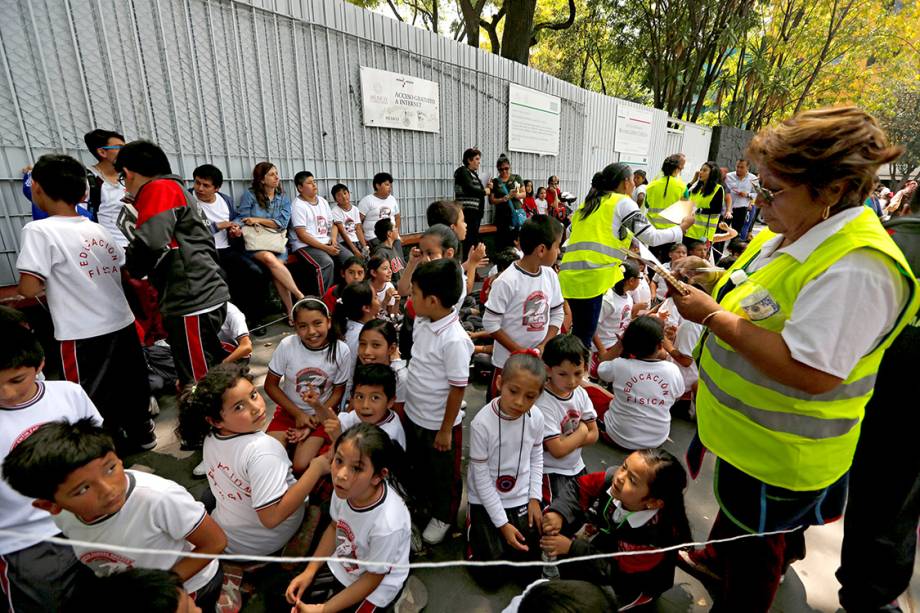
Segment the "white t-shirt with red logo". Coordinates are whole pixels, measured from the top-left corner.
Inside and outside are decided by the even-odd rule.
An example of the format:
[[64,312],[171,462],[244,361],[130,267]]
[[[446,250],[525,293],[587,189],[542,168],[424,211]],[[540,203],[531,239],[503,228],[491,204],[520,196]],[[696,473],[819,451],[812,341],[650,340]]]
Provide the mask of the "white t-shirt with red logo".
[[605,432],[619,445],[628,449],[656,448],[665,442],[669,434],[671,421],[670,408],[685,391],[684,381],[680,371],[674,363],[662,360],[649,361],[637,359],[618,358],[611,361],[601,363],[598,369],[598,375],[601,380],[611,382],[614,396],[604,417]]
[[[49,422],[65,420],[70,423],[86,418],[101,426],[103,419],[82,387],[74,383],[63,381],[37,382],[37,392],[32,399],[22,404],[0,408],[0,464],[10,451],[42,425]],[[5,480],[0,479],[0,530],[16,532],[16,536],[0,535],[0,555],[12,553],[36,544],[45,538],[57,535],[60,531],[55,525],[51,515],[45,511],[32,506],[32,499],[24,496],[13,490]]]
[[320,402],[326,403],[332,395],[334,386],[345,384],[350,376],[353,359],[347,344],[337,340],[336,353],[334,360],[329,355],[329,346],[324,346],[319,349],[309,349],[296,334],[283,339],[277,346],[268,366],[270,372],[282,378],[280,386],[285,395],[299,408],[309,415],[314,415],[314,409],[302,399],[302,393],[307,392],[308,386],[313,385],[316,390],[320,392]]
[[356,206],[352,205],[350,209],[346,211],[339,206],[332,207],[332,218],[334,223],[342,223],[344,231],[355,245],[360,248],[359,239],[356,230],[357,225],[361,223],[360,216],[360,212]]
[[217,504],[212,516],[226,533],[228,544],[225,553],[267,555],[282,549],[302,524],[305,506],[301,506],[275,528],[266,528],[259,519],[257,511],[277,503],[296,481],[293,475],[291,462],[284,447],[276,440],[263,432],[259,431],[226,437],[212,434],[204,439],[203,458],[209,485]]
[[[348,501],[334,494],[330,502],[330,516],[336,532],[335,550],[332,556],[338,558],[346,558],[395,564],[407,564],[409,560],[411,533],[411,519],[405,503],[399,495],[384,482],[381,498],[366,507],[356,508]],[[409,568],[397,569],[386,565],[372,566],[329,561],[328,566],[337,580],[348,588],[366,572],[385,575],[378,587],[365,599],[378,607],[385,607],[391,603],[402,588],[409,574]]]
[[[381,218],[388,218],[392,219],[395,225],[395,216],[400,214],[400,210],[398,202],[392,194],[385,199],[380,199],[372,193],[362,198],[358,205],[359,214],[364,216],[363,229],[366,238],[370,239],[375,237],[374,226]],[[397,234],[400,228],[396,228]]]
[[[185,488],[174,482],[152,474],[130,470],[124,470],[128,485],[126,501],[119,511],[88,524],[69,511],[63,511],[54,517],[55,523],[68,539],[172,552],[192,551],[193,546],[185,539],[199,527],[207,515],[203,504],[195,500]],[[105,576],[133,568],[143,568],[168,570],[180,560],[180,556],[173,553],[132,553],[121,551],[114,552],[99,548],[73,545],[75,555],[98,576]],[[194,592],[205,586],[218,572],[219,561],[213,560],[183,584],[187,592]]]
[[[544,420],[544,443],[549,440],[570,434],[578,428],[581,422],[594,422],[597,416],[587,392],[581,387],[577,387],[568,398],[560,397],[546,388],[535,404],[542,412]],[[544,474],[549,473],[571,476],[576,475],[586,467],[582,457],[581,448],[577,448],[561,458],[554,457],[548,450],[544,449]]]
[[125,252],[102,226],[83,217],[52,216],[45,219],[30,222],[22,228],[20,250],[16,265],[20,273],[32,275],[44,281],[56,339],[62,341],[96,337],[123,329],[135,320],[125,297],[121,281],[121,268],[125,261]]
[[[517,344],[527,348],[533,348],[543,341],[550,326],[560,327],[563,319],[563,299],[557,274],[549,267],[541,266],[539,272],[531,273],[514,264],[504,271],[493,281],[486,305],[486,312],[483,318],[483,329],[487,332],[505,331]],[[511,352],[497,341],[493,347],[492,364],[501,369]]]
[[295,229],[299,228],[324,245],[331,243],[331,229],[334,222],[331,210],[327,201],[318,195],[316,204],[310,203],[299,197],[295,198],[292,204],[289,237],[293,251],[309,246],[298,238]]
[[634,303],[631,294],[619,295],[611,288],[604,294],[596,333],[604,347],[608,349],[616,344],[631,321],[631,314]]

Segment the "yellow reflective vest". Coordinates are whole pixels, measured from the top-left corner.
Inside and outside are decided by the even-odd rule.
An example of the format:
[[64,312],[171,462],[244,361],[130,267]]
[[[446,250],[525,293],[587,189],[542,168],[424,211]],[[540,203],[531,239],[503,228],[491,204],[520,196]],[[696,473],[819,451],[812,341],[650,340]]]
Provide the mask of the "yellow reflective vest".
[[627,231],[624,239],[614,238],[612,228],[617,205],[627,195],[616,193],[611,193],[602,197],[599,207],[585,219],[581,218],[584,203],[571,215],[571,230],[559,271],[559,280],[564,298],[585,299],[602,295],[622,278],[623,274],[618,265],[626,258],[633,235]]
[[687,238],[711,242],[716,232],[721,213],[721,211],[710,215],[702,212],[710,207],[710,202],[718,195],[724,202],[724,196],[722,196],[722,187],[718,184],[715,190],[707,196],[704,196],[701,191],[695,193],[691,191],[689,199],[694,203],[696,209],[694,225],[686,232]]
[[[889,257],[910,283],[910,300],[884,341],[860,359],[846,379],[832,390],[815,396],[775,381],[713,334],[705,334],[697,350],[699,358],[699,385],[696,403],[699,436],[708,449],[734,466],[765,483],[801,492],[826,488],[845,474],[851,465],[866,404],[871,397],[882,354],[920,307],[920,291],[906,259],[869,208],[825,241],[803,263],[784,253],[748,276],[735,274],[738,285],[723,295],[720,305],[759,326],[780,334],[791,315],[800,290],[853,249],[871,248]],[[760,232],[712,291],[716,297],[729,281],[730,273],[749,265],[774,233],[766,230]],[[830,308],[846,308],[846,305],[826,305]],[[872,300],[871,295],[853,298]]]
[[659,229],[671,227],[676,224],[660,216],[661,212],[684,196],[687,188],[685,183],[677,176],[659,176],[648,184],[646,192],[646,204],[648,208],[648,219],[652,225]]

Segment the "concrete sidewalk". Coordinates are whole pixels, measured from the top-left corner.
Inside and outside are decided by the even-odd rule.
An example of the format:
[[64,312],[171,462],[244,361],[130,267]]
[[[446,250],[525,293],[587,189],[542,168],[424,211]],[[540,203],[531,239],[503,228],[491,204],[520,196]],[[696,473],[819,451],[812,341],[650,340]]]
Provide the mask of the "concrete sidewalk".
[[[837,597],[838,584],[833,574],[838,566],[842,532],[842,521],[826,526],[811,528],[806,532],[807,558],[793,564],[780,588],[772,610],[779,613],[837,612],[839,608]],[[487,592],[478,587],[465,568],[448,569],[423,569],[415,573],[426,585],[429,595],[428,612],[460,612],[481,613],[500,612],[523,587],[510,583],[496,592]],[[126,466],[150,471],[183,484],[197,497],[207,486],[206,480],[192,478],[192,469],[201,459],[200,452],[182,452],[174,433],[177,415],[175,398],[167,396],[160,399],[161,413],[157,419],[158,446],[155,450],[126,458]],[[710,455],[698,480],[691,483],[686,493],[686,505],[694,539],[705,540],[717,508],[712,492],[713,459]],[[662,596],[649,610],[669,613],[707,611],[711,605],[711,598],[699,582],[678,569],[674,587]],[[274,324],[266,337],[254,338],[254,352],[251,365],[257,384],[261,386],[271,354],[283,336],[292,332],[282,324]],[[600,442],[584,451],[584,458],[590,472],[621,463],[625,455]],[[431,552],[413,561],[436,561],[462,559],[466,541],[457,529],[446,541]],[[682,458],[694,431],[694,424],[676,418],[672,423],[671,438],[663,447]],[[464,423],[466,427],[484,403],[485,387],[472,384],[465,395],[468,406]],[[920,612],[920,586],[915,578],[907,594],[900,599],[905,612]],[[257,594],[243,610],[249,613],[280,609],[266,606],[265,594]],[[273,572],[271,580],[257,584],[260,591],[283,591],[286,580]],[[464,436],[464,468],[468,457],[469,436]],[[274,410],[274,404],[267,400],[269,411]]]

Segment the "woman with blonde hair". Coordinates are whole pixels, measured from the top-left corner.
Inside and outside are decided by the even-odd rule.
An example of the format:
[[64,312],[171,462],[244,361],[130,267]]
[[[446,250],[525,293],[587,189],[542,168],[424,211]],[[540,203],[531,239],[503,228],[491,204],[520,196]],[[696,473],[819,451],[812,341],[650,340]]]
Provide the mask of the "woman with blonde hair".
[[[917,311],[920,295],[905,258],[872,211],[861,205],[874,184],[877,169],[901,155],[873,117],[854,106],[809,110],[757,134],[747,152],[761,170],[757,199],[769,229],[760,232],[741,256],[716,283],[711,296],[697,289],[673,297],[682,317],[707,327],[700,342],[699,387],[696,402],[699,442],[716,455],[714,487],[720,509],[709,536],[714,539],[754,533],[789,530],[793,532],[743,540],[682,555],[684,564],[696,573],[721,582],[713,611],[768,611],[784,570],[792,559],[804,556],[803,529],[840,517],[846,497],[847,475],[883,352]],[[674,266],[680,275],[699,267],[699,259],[689,257]]]

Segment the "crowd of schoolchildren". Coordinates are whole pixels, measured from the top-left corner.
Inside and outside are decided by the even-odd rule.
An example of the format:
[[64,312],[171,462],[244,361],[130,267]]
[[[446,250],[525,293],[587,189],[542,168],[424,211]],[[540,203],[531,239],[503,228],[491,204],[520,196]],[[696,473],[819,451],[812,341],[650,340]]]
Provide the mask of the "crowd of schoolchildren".
[[[0,353],[0,578],[11,611],[117,609],[175,611],[214,610],[222,596],[223,568],[218,560],[184,557],[181,552],[279,555],[301,530],[307,501],[323,506],[325,526],[312,554],[354,560],[308,564],[282,594],[294,611],[413,610],[407,565],[412,554],[440,544],[455,525],[465,478],[469,505],[465,530],[470,560],[546,560],[545,572],[562,580],[531,586],[512,606],[523,612],[569,599],[587,610],[621,610],[648,603],[673,585],[676,554],[658,552],[553,566],[551,561],[594,553],[658,549],[690,540],[682,494],[688,478],[677,458],[660,448],[669,435],[672,404],[689,397],[696,377],[691,354],[701,331],[668,302],[664,283],[631,261],[622,263],[623,278],[605,294],[594,347],[565,332],[572,325],[555,270],[566,226],[547,210],[543,187],[522,197],[526,218],[514,229],[513,245],[494,251],[478,302],[472,297],[478,269],[485,270],[486,247],[478,243],[461,253],[468,232],[461,202],[435,201],[427,210],[429,227],[405,258],[392,176],[375,176],[374,192],[352,206],[346,185],[332,187],[333,208],[320,196],[312,173],[296,173],[297,198],[290,204],[274,165],[261,162],[237,206],[219,191],[223,175],[210,164],[196,169],[191,191],[171,170],[165,154],[154,144],[96,130],[86,140],[98,162],[91,170],[88,199],[86,168],[68,155],[45,155],[36,162],[28,181],[37,219],[23,227],[18,265],[22,295],[44,295],[53,324],[63,381],[44,380],[45,351],[21,314],[3,310]],[[179,438],[187,449],[201,449],[210,495],[200,502],[174,481],[123,467],[124,455],[156,446],[144,347],[154,328],[169,345],[180,389]],[[269,274],[294,330],[273,349],[262,391],[275,406],[271,412],[245,363],[252,349],[241,301],[251,315],[255,282]],[[493,373],[487,403],[469,422],[469,468],[461,474],[462,427],[474,353],[485,355]],[[621,466],[589,474],[581,450],[599,440],[628,453]],[[517,576],[507,567],[474,569],[476,579],[489,588]],[[287,240],[308,281],[287,266]],[[516,567],[524,585],[541,571]],[[672,246],[671,263],[688,255],[687,246]],[[47,541],[60,534],[75,542],[70,546]],[[137,548],[111,551],[95,542]]]

